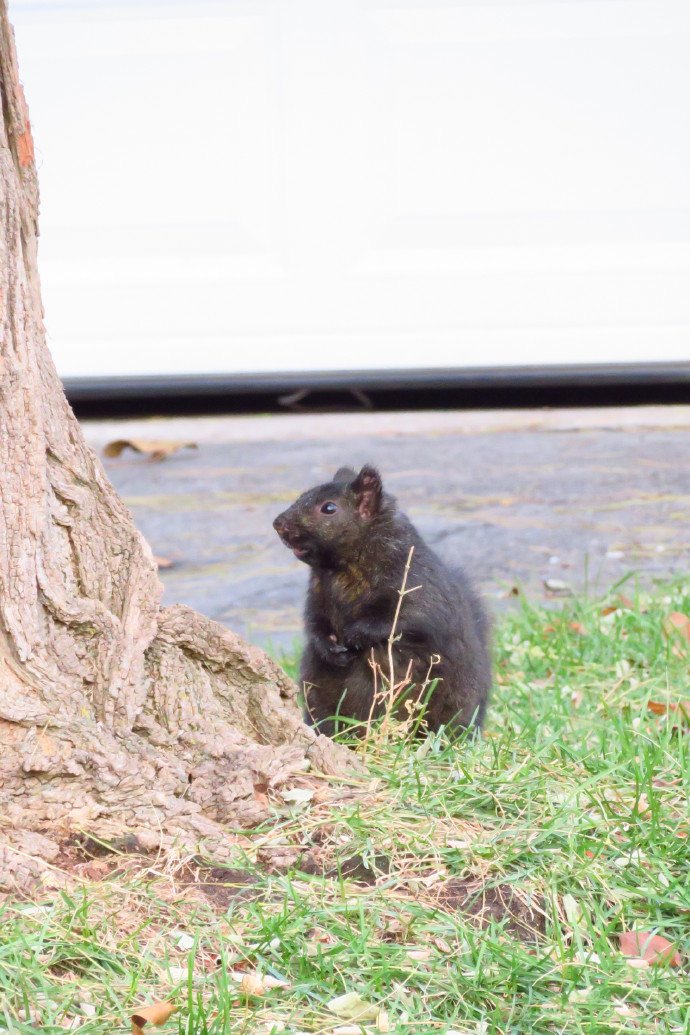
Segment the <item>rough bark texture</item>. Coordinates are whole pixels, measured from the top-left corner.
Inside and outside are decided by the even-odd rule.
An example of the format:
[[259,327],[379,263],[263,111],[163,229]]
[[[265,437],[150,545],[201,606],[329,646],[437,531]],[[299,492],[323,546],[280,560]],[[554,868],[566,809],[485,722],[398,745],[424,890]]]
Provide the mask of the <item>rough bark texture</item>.
[[184,607],[160,609],[161,589],[153,557],[83,437],[67,402],[45,342],[36,258],[38,195],[32,140],[5,0],[0,0],[0,85],[2,93],[0,156],[0,878],[31,867],[26,830],[86,828],[106,834],[125,828],[207,840],[222,849],[224,822],[250,824],[266,816],[267,793],[311,765],[330,774],[349,768],[348,754],[303,725],[295,700],[296,688],[261,651]]

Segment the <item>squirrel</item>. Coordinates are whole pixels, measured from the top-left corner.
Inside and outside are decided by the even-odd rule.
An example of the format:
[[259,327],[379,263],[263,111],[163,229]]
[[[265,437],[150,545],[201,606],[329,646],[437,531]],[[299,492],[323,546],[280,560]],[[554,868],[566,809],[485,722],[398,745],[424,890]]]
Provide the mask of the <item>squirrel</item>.
[[[383,490],[380,473],[367,464],[357,473],[347,466],[338,470],[333,479],[304,493],[272,522],[277,534],[296,557],[311,567],[304,617],[306,641],[300,663],[300,678],[305,690],[307,721],[331,737],[336,733],[338,716],[364,723],[382,713],[382,704],[377,698],[373,660],[389,681],[389,639],[392,644],[395,682],[406,675],[419,695],[424,686],[424,722],[431,732],[443,726],[451,732],[483,725],[491,680],[489,621],[480,599],[462,572],[449,570],[424,541],[407,517],[398,510],[395,499]],[[408,561],[407,590],[400,598]],[[393,630],[397,606],[400,612]]]

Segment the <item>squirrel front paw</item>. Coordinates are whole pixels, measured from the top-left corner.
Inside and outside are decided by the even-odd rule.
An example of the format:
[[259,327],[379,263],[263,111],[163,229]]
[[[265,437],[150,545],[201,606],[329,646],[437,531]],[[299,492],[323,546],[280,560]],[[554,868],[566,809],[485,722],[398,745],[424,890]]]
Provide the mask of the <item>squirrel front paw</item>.
[[340,667],[345,667],[352,661],[355,656],[356,652],[343,644],[339,643],[335,634],[331,634],[328,638],[327,644],[328,658],[330,663]]

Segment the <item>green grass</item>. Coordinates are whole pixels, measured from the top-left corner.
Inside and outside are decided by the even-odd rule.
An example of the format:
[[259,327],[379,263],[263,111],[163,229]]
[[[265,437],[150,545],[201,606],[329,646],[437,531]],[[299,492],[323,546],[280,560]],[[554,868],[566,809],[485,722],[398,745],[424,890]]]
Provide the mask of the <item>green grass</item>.
[[[673,716],[652,714],[646,702],[690,699],[688,643],[664,632],[664,619],[672,610],[690,614],[690,587],[675,585],[648,597],[624,587],[632,605],[602,616],[605,601],[571,600],[557,613],[528,605],[499,622],[496,631],[497,684],[484,739],[453,747],[438,738],[419,743],[374,742],[366,753],[367,777],[336,803],[277,804],[273,821],[238,840],[236,866],[256,878],[248,896],[223,909],[191,894],[179,866],[168,860],[122,861],[122,875],[95,881],[90,870],[32,903],[8,900],[0,911],[0,1030],[58,1032],[81,1018],[85,1034],[125,1030],[135,1005],[170,998],[180,1009],[162,1030],[195,1033],[346,1032],[360,1028],[329,1010],[330,1000],[350,991],[387,1012],[389,1030],[414,1035],[461,1033],[690,1033],[690,737]],[[619,951],[617,934],[635,929],[662,934],[681,949],[682,967],[632,965]],[[237,978],[258,973],[286,983],[257,998],[243,994]],[[343,875],[354,856],[373,873],[368,885]],[[266,858],[302,854],[286,873],[267,872]],[[478,918],[482,903],[493,905],[490,917]],[[325,866],[334,876],[309,875],[302,868],[320,871]],[[182,933],[195,941],[191,949],[179,946]],[[361,1030],[377,1031],[373,1018]]]

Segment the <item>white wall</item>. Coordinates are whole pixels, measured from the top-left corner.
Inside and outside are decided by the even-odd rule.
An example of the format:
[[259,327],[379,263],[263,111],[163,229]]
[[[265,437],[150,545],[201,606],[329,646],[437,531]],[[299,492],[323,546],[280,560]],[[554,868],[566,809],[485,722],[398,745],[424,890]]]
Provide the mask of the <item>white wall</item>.
[[42,193],[41,268],[50,341],[62,375],[87,375],[471,366],[690,360],[690,4],[685,0],[438,0],[261,0],[89,2],[9,0],[34,128]]

